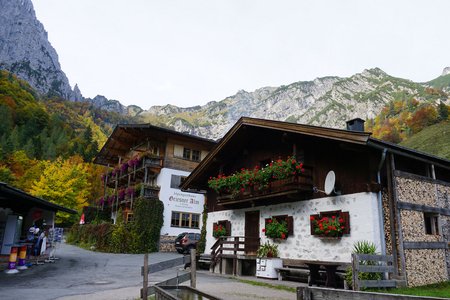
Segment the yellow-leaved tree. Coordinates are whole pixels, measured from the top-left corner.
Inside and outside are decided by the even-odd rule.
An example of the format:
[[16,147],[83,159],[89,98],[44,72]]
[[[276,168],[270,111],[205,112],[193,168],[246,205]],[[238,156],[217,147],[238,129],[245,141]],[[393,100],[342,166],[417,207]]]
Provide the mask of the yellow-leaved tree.
[[[80,212],[87,203],[90,192],[91,186],[88,180],[89,176],[88,167],[79,156],[74,156],[67,159],[59,158],[52,162],[47,160],[45,163],[45,167],[39,179],[34,181],[30,189],[31,194],[67,208],[74,209]],[[78,216],[63,212],[58,212],[56,222],[69,225],[77,221]]]

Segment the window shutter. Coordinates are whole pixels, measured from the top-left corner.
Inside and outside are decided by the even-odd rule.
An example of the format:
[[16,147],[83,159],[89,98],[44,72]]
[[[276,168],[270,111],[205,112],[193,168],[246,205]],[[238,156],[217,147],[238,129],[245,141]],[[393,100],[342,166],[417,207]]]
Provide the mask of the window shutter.
[[181,157],[181,158],[183,157],[183,153],[184,147],[181,145],[174,145],[174,157]]
[[231,222],[227,220],[226,222],[225,220],[225,224],[226,232],[227,236],[231,236]]
[[343,232],[345,234],[350,234],[350,221],[349,212],[340,212],[339,216],[343,218],[344,219],[345,229]]
[[289,216],[288,215],[287,220],[288,236],[292,236],[294,234],[293,225],[294,221],[293,223],[293,216]]

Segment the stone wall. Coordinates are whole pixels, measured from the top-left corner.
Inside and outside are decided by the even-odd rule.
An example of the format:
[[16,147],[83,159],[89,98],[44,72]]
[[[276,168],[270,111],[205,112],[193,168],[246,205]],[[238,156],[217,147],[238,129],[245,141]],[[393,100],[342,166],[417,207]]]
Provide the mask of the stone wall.
[[[210,252],[210,248],[216,241],[212,235],[213,223],[222,220],[230,220],[231,224],[231,236],[245,236],[245,212],[260,210],[259,230],[262,243],[273,240],[267,238],[261,231],[264,226],[265,218],[278,215],[286,215],[293,216],[294,224],[294,233],[285,240],[278,243],[281,258],[312,260],[321,260],[343,262],[351,262],[351,254],[354,243],[361,240],[368,240],[374,242],[380,252],[380,226],[376,193],[359,193],[353,194],[280,204],[241,209],[213,212],[208,214],[206,252]],[[350,234],[344,236],[340,239],[330,240],[311,235],[310,226],[310,215],[333,210],[349,211],[350,217]]]
[[[450,268],[450,255],[448,249],[406,249],[404,252],[407,281],[409,286],[416,286],[434,283],[448,280],[448,276]],[[396,191],[398,201],[434,207],[449,208],[450,185],[427,178],[403,173],[397,173],[395,177]],[[442,242],[449,241],[450,231],[449,216],[439,215],[440,231],[438,235],[426,234],[425,227],[424,212],[413,210],[400,209],[400,225],[403,237],[403,242]]]
[[174,236],[162,235],[161,237],[160,235],[159,250],[161,252],[176,252],[175,246],[175,242],[176,236]]

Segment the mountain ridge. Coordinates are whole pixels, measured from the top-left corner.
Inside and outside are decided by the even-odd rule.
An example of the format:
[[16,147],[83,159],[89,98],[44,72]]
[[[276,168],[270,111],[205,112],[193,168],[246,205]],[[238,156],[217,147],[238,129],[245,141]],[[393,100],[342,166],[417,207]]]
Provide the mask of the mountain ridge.
[[300,81],[276,87],[268,86],[249,91],[241,90],[218,101],[211,101],[202,106],[180,107],[174,105],[152,106],[146,110],[136,105],[125,106],[119,101],[98,95],[93,98],[84,98],[77,84],[71,89],[68,79],[61,69],[56,51],[51,45],[43,25],[37,20],[31,0],[0,0],[0,68],[6,69],[26,80],[46,98],[58,97],[74,101],[85,101],[97,108],[110,112],[114,112],[137,122],[149,122],[159,126],[168,127],[179,131],[210,138],[218,139],[242,116],[271,119],[344,129],[345,121],[358,117],[364,119],[373,119],[389,101],[401,98],[415,97],[419,101],[437,101],[437,98],[426,93],[426,89],[436,87],[443,90],[439,95],[441,100],[447,102],[450,89],[450,68],[445,68],[442,76],[425,83],[417,83],[410,80],[391,76],[379,68],[367,69],[348,77],[327,76],[307,81]]

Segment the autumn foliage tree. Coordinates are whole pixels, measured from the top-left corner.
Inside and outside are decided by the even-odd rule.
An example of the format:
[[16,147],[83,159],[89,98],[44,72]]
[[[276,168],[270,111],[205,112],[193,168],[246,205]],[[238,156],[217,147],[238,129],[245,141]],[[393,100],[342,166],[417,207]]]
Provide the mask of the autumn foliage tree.
[[[82,207],[88,203],[88,198],[91,191],[91,187],[88,181],[89,174],[87,166],[82,163],[81,157],[73,157],[66,160],[59,158],[52,162],[47,160],[45,167],[40,178],[33,183],[30,189],[30,193],[35,196],[42,198],[59,205],[76,210],[81,211]],[[57,212],[57,222],[65,224],[69,224],[75,222],[77,217],[64,212]]]

